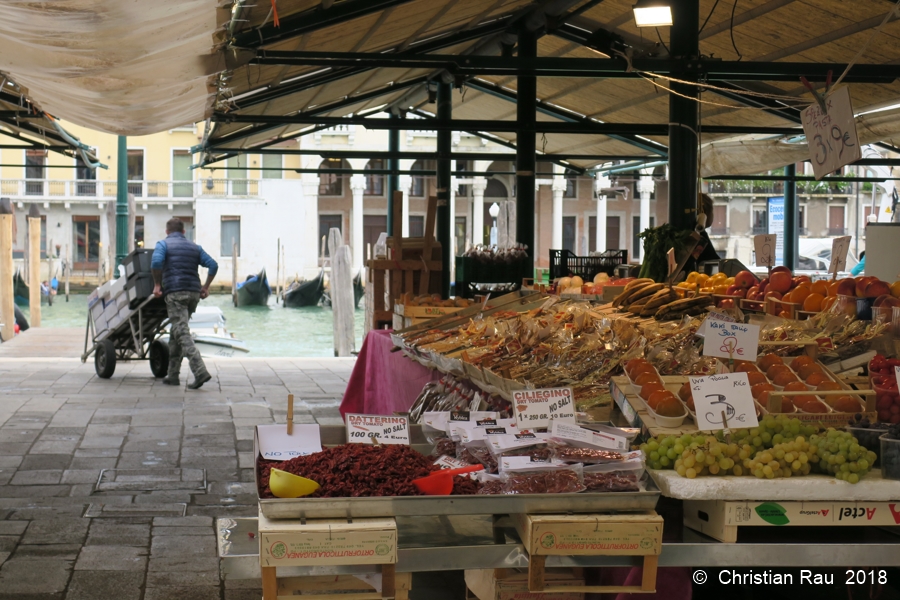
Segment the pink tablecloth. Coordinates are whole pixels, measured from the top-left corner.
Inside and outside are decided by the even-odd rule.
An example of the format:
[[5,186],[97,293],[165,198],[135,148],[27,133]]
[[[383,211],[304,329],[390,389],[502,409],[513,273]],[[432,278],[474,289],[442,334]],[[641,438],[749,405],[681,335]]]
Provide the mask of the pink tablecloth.
[[367,334],[350,378],[340,408],[341,414],[353,413],[387,415],[408,411],[428,381],[440,379],[440,373],[426,368],[406,357],[400,351],[390,352],[393,347],[388,330],[372,330]]

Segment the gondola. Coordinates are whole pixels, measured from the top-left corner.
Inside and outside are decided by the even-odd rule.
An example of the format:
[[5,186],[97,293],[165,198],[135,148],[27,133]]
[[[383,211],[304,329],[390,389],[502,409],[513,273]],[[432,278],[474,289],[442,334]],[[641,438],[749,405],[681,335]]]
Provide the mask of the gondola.
[[28,285],[25,281],[20,270],[16,270],[14,276],[13,287],[15,303],[19,305],[19,306],[28,307],[30,302],[30,290]]
[[316,306],[322,298],[324,287],[324,269],[322,269],[317,277],[311,280],[305,281],[294,281],[283,293],[283,307],[293,307]]
[[264,267],[257,275],[251,275],[243,282],[238,284],[236,303],[236,307],[257,306],[266,306],[271,292],[267,279]]
[[[354,307],[358,308],[359,302],[365,294],[365,289],[362,282],[362,274],[360,271],[352,280],[354,295]],[[326,307],[330,307],[332,304],[331,300],[330,289],[326,289],[323,293],[322,298],[322,306]]]

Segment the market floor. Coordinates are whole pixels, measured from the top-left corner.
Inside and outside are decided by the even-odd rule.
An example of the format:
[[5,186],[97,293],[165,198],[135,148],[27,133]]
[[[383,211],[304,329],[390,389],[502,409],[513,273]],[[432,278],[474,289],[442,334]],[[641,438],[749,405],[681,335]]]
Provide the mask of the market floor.
[[285,421],[288,392],[295,395],[295,423],[341,424],[338,407],[355,359],[230,359],[206,362],[214,379],[197,392],[183,389],[188,366],[184,365],[181,388],[168,387],[152,377],[146,362],[119,363],[112,380],[97,379],[93,366],[74,359],[0,357],[0,600],[260,600],[260,581],[223,581],[220,577],[214,529],[214,517],[257,515],[253,476],[252,438],[255,425]]

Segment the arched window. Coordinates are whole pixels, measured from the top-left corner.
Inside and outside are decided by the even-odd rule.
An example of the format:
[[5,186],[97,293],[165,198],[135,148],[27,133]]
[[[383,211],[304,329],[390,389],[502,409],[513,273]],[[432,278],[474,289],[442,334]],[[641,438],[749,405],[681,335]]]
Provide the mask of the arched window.
[[345,169],[349,169],[350,165],[344,159],[328,158],[319,163],[319,175],[320,181],[319,192],[318,196],[343,196],[343,183],[344,175],[339,173],[330,173],[329,170]]
[[485,198],[497,198],[508,199],[509,195],[507,187],[499,180],[495,178],[488,179],[484,194]]
[[[363,194],[370,196],[384,196],[384,175],[380,174],[366,174],[365,179],[366,188]],[[383,159],[371,159],[365,166],[365,170],[383,170],[385,167]]]
[[563,197],[567,198],[577,198],[577,174],[574,170],[567,169],[565,173],[566,187]]
[[[425,196],[425,175],[413,175],[410,195],[417,198]],[[411,167],[411,170],[416,171],[420,171],[424,170],[424,166],[423,161],[416,160]]]

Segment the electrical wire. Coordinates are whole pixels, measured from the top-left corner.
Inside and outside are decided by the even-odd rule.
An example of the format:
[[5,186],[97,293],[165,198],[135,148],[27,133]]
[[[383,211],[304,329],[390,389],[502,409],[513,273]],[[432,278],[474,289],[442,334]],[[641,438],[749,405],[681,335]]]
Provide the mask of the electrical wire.
[[698,36],[703,31],[709,21],[715,10],[720,0],[715,0],[715,2],[709,14],[703,24],[700,28],[698,32]]
[[657,34],[659,40],[662,45],[668,54],[671,56],[671,53],[669,49],[663,40],[659,31],[658,26],[655,30]]
[[734,49],[738,56],[738,61],[742,60],[743,56],[737,48],[735,41],[734,34],[734,19],[737,3],[738,5],[738,0],[735,0],[731,13],[730,22],[730,35],[732,44]]
[[713,91],[729,92],[747,96],[794,102],[798,103],[796,107],[783,107],[788,108],[805,107],[811,103],[795,96],[772,94],[745,90],[737,91],[716,86],[711,84],[692,81],[688,81],[679,79],[649,71],[640,71],[638,72],[652,77],[666,80],[671,82],[695,86]]

